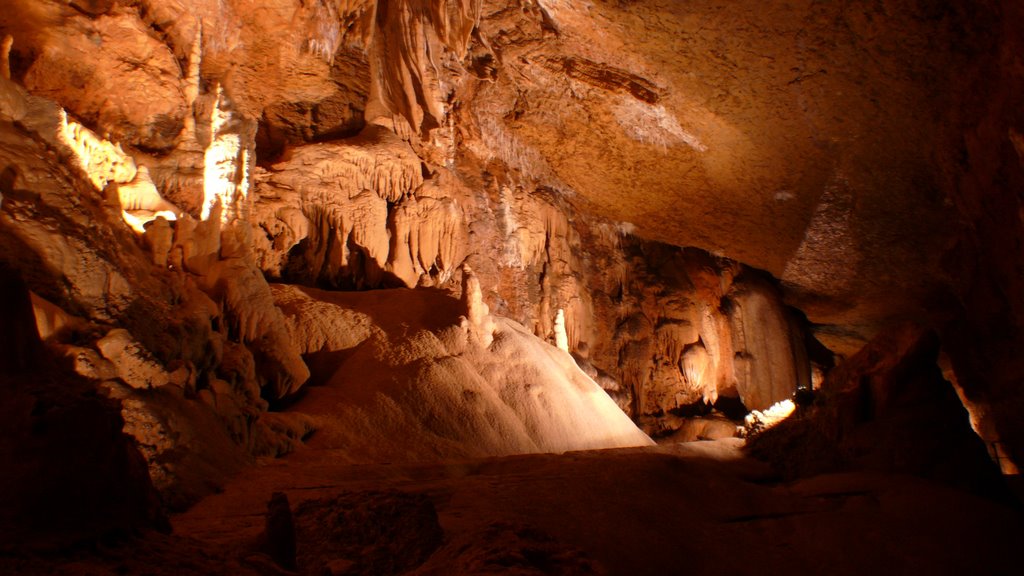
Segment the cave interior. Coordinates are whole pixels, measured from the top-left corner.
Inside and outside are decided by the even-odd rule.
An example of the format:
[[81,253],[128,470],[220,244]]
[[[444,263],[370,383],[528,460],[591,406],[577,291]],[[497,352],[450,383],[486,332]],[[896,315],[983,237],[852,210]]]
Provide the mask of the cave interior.
[[7,574],[483,575],[488,574],[1017,574],[1024,529],[1024,151],[1024,5],[1013,0],[509,0],[5,0],[0,25],[0,572]]

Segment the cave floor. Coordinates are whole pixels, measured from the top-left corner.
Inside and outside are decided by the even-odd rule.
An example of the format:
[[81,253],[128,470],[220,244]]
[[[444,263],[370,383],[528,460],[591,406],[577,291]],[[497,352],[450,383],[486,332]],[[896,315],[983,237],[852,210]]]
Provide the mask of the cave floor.
[[[416,574],[744,574],[989,574],[1014,573],[1024,528],[1020,514],[998,504],[912,477],[855,473],[821,476],[792,483],[777,483],[765,465],[742,456],[740,439],[641,448],[518,456],[439,464],[391,464],[355,465],[334,460],[330,450],[303,449],[286,458],[265,461],[242,472],[221,491],[172,519],[174,535],[152,534],[130,544],[114,545],[65,558],[57,566],[39,559],[1,562],[9,571],[78,574],[282,574],[261,545],[268,500],[274,491],[286,493],[294,511],[306,502],[343,494],[424,493],[435,506],[445,542]],[[299,574],[324,574],[324,565],[303,565],[303,540],[299,534]],[[341,573],[352,564],[341,560],[331,565]]]

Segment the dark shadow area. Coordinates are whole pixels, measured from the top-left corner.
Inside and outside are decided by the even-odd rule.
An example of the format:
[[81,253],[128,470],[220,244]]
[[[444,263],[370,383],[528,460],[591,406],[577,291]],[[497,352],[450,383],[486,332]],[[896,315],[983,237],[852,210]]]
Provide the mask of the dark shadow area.
[[785,478],[794,479],[835,472],[861,470],[914,475],[978,495],[1006,502],[1013,501],[998,469],[989,457],[985,445],[970,427],[968,415],[951,384],[944,379],[938,366],[939,340],[934,332],[911,325],[905,325],[881,334],[862,350],[832,372],[809,406],[803,407],[792,417],[748,440],[748,450],[751,455],[769,462]]
[[[435,288],[401,288],[360,291],[332,291],[301,287],[302,291],[312,298],[353,310],[371,317],[374,324],[390,334],[409,335],[409,326],[417,326],[435,332],[458,323],[458,318],[465,314],[464,304],[447,290]],[[394,295],[401,293],[402,309],[396,309]]]
[[731,397],[727,396],[719,396],[713,406],[715,410],[719,411],[729,419],[734,420],[741,421],[749,411],[738,396]]
[[5,464],[0,472],[0,539],[3,549],[57,549],[112,536],[130,536],[138,530],[150,528],[169,529],[144,460],[133,441],[121,431],[124,425],[119,402],[104,397],[90,382],[63,367],[63,363],[52,357],[39,340],[27,288],[17,275],[0,266],[0,316],[3,320],[0,384],[5,399],[0,405],[0,459]]

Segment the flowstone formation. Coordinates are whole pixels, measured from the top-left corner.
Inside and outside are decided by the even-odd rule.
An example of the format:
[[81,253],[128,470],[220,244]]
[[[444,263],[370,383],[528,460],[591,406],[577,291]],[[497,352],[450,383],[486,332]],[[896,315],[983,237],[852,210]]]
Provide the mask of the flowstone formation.
[[[123,417],[166,501],[182,506],[253,455],[277,455],[333,425],[336,439],[388,415],[400,423],[382,445],[430,425],[416,406],[353,403],[351,428],[281,412],[324,386],[359,386],[334,373],[380,367],[363,393],[413,384],[420,371],[473,384],[465,397],[451,391],[440,411],[471,411],[504,360],[528,372],[542,365],[569,378],[552,385],[571,409],[542,412],[556,442],[530,428],[486,444],[493,453],[597,447],[598,432],[563,433],[565,422],[603,422],[639,442],[626,416],[580,398],[596,383],[649,435],[693,432],[689,418],[716,410],[735,418],[818,387],[829,369],[893,321],[911,318],[942,335],[940,363],[961,389],[976,429],[1009,460],[1019,459],[1020,364],[1018,254],[1002,256],[1001,247],[1020,245],[1019,199],[1011,190],[1024,176],[1020,141],[1018,32],[997,24],[1020,10],[1002,3],[779,4],[726,10],[714,3],[446,0],[116,0],[83,2],[12,0],[0,21],[0,190],[0,260],[27,283],[47,350],[122,405]],[[354,305],[339,311],[334,290],[403,290],[392,305],[443,292],[465,303],[441,324],[389,326]],[[995,104],[962,89],[935,90],[975,78],[1004,96]],[[431,455],[466,454],[443,430],[422,447]],[[522,407],[529,382],[512,379],[502,402]],[[513,412],[503,425],[533,421],[536,411]]]

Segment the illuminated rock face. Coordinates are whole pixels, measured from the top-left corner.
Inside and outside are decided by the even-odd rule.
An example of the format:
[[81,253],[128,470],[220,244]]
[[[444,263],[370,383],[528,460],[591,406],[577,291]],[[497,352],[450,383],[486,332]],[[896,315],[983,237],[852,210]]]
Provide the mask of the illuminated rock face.
[[268,170],[257,170],[253,222],[258,240],[256,251],[264,271],[275,277],[335,287],[376,288],[383,286],[441,285],[449,281],[465,256],[467,249],[465,215],[450,191],[432,181],[424,182],[420,160],[410,146],[392,132],[373,126],[358,137],[334,143],[308,145],[295,150],[287,161],[275,164]]
[[[577,367],[569,354],[541,341],[516,322],[491,315],[480,299],[479,285],[472,273],[467,271],[462,301],[437,290],[343,293],[276,285],[273,291],[289,319],[296,339],[308,338],[319,353],[332,354],[337,361],[320,364],[322,386],[311,387],[292,410],[309,416],[317,430],[316,447],[335,450],[339,458],[355,461],[425,461],[510,454],[649,445],[653,442],[633,424],[606,393]],[[326,326],[349,335],[329,337]]]
[[[14,0],[0,17],[4,76],[0,81],[0,241],[6,262],[44,299],[85,323],[104,327],[76,341],[80,370],[106,379],[129,369],[84,366],[102,355],[95,342],[118,327],[161,368],[152,373],[174,381],[188,402],[201,401],[226,421],[233,438],[258,453],[288,445],[291,433],[262,414],[267,406],[301,389],[327,335],[307,335],[279,310],[266,279],[326,288],[434,287],[461,294],[464,265],[473,270],[481,308],[524,325],[529,333],[565,348],[648,432],[670,432],[680,411],[729,397],[760,410],[788,397],[832,361],[807,330],[840,355],[850,355],[877,330],[904,316],[940,328],[949,364],[989,441],[1024,447],[1015,415],[1021,406],[1022,232],[1019,185],[1023,181],[1019,32],[1006,25],[1020,9],[1007,3],[792,3],[636,2],[421,0],[380,1],[194,0],[74,3]],[[468,317],[482,343],[495,334]]]

